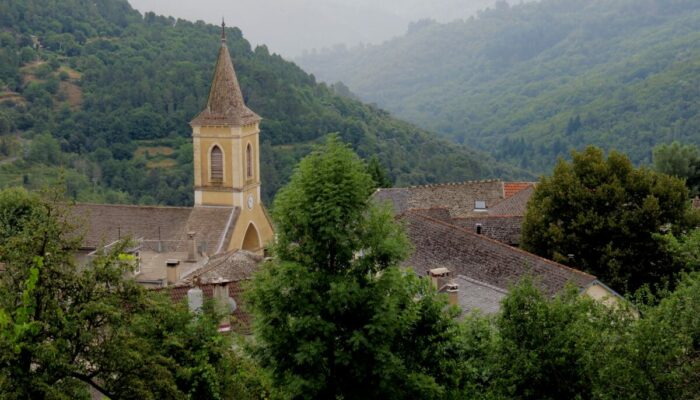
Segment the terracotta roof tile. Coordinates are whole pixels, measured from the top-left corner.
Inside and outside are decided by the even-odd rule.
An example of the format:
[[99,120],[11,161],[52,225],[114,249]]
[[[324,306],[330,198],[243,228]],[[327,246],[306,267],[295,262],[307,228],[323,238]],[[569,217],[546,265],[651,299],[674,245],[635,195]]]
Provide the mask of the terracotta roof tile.
[[488,210],[488,215],[499,216],[524,216],[527,208],[527,204],[534,191],[534,187],[532,186],[518,192],[512,196],[496,204]]
[[406,223],[407,233],[415,248],[414,254],[403,264],[411,267],[420,275],[426,275],[429,270],[442,267],[447,268],[455,275],[460,275],[504,289],[517,282],[524,277],[530,275],[545,293],[552,295],[563,289],[568,281],[581,288],[586,287],[597,279],[593,276],[488,238],[483,235],[477,235],[471,231],[411,211],[398,217]]
[[504,196],[506,200],[511,197],[517,193],[523,190],[535,185],[535,182],[504,182]]

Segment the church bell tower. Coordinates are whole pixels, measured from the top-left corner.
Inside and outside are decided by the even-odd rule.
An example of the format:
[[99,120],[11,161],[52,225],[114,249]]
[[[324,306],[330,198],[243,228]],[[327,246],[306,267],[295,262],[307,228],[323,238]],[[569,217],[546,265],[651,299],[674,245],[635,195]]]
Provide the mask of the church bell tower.
[[260,117],[245,105],[243,97],[226,43],[225,24],[222,24],[221,46],[219,50],[211,87],[206,107],[190,124],[193,131],[195,206],[232,206],[247,210],[262,206],[260,198],[259,131]]

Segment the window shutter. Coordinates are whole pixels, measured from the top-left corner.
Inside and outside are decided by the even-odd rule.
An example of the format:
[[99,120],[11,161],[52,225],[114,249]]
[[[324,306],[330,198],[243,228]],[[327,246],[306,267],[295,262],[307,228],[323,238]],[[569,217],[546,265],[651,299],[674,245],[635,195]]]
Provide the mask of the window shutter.
[[212,182],[223,182],[223,154],[221,150],[218,146],[214,146],[211,151],[210,159],[211,165],[211,178]]

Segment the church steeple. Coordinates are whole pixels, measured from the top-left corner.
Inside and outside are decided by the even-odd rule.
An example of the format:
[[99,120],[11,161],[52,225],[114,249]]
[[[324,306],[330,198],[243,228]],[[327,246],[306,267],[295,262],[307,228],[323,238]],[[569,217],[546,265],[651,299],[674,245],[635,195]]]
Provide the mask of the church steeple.
[[273,239],[274,233],[272,225],[265,211],[261,198],[260,147],[260,117],[246,107],[227,46],[225,24],[222,20],[221,42],[209,96],[206,107],[190,124],[192,128],[194,183],[194,202],[196,207],[230,207],[238,209],[228,224],[236,225],[227,246],[228,250],[244,249],[257,252],[261,252],[264,245]]
[[222,20],[221,44],[206,108],[189,124],[193,125],[242,126],[260,122],[261,118],[246,106],[242,94],[226,42],[225,24]]

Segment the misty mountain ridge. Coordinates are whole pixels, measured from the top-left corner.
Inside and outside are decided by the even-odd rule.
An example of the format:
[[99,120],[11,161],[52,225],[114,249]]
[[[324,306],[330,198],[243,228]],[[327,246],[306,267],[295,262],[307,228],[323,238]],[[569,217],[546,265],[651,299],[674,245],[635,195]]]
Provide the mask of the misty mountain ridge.
[[[0,183],[0,187],[21,185],[33,189],[56,183],[62,175],[70,197],[79,201],[181,205],[192,204],[193,184],[191,129],[187,123],[205,107],[220,41],[221,27],[149,14],[141,15],[124,0],[64,0],[47,4],[41,0],[0,2]],[[298,160],[327,135],[335,132],[365,159],[375,156],[394,182],[403,185],[528,175],[520,171],[496,162],[492,158],[391,117],[387,112],[339,94],[342,89],[317,83],[312,76],[262,46],[252,48],[238,28],[227,28],[228,44],[247,105],[262,117],[260,158],[264,200],[270,201],[279,187],[285,184]]]
[[569,149],[592,144],[627,152],[638,163],[649,162],[653,144],[677,140],[700,143],[697,127],[700,122],[698,68],[700,64],[700,2],[687,0],[545,0],[537,3],[509,7],[503,6],[482,13],[475,19],[444,24],[429,23],[400,37],[379,45],[307,55],[298,59],[300,65],[320,79],[330,82],[341,81],[362,99],[379,104],[401,117],[464,143],[491,151],[499,158],[536,171],[546,172],[560,155],[566,155]]
[[363,43],[379,43],[403,34],[411,22],[423,19],[432,19],[442,22],[471,17],[478,11],[494,5],[497,0],[437,0],[428,2],[416,0],[386,0],[382,1],[360,0],[247,0],[232,2],[217,0],[202,0],[195,2],[175,2],[160,0],[131,0],[134,7],[142,12],[154,11],[161,14],[192,20],[200,19],[212,23],[218,23],[224,16],[231,26],[239,26],[253,45],[265,44],[271,51],[290,58],[315,49],[331,48],[337,45],[353,46]]

